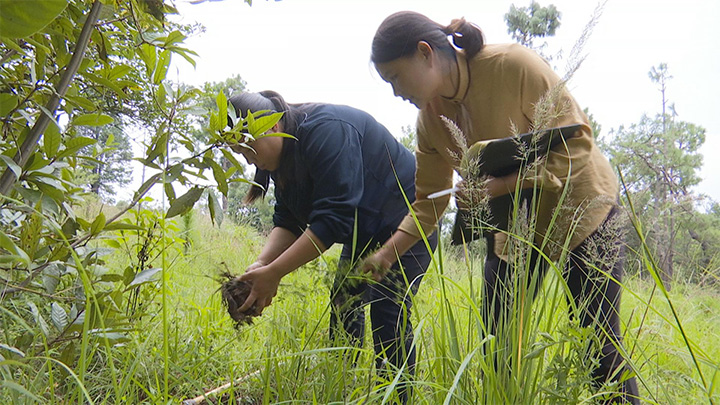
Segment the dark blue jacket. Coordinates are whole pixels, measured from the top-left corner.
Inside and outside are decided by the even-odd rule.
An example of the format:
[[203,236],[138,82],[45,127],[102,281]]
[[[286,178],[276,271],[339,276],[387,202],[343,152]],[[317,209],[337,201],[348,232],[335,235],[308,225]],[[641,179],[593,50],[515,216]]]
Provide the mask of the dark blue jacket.
[[290,157],[291,162],[280,162],[294,165],[292,176],[282,188],[275,186],[276,205],[273,220],[275,226],[287,229],[299,236],[308,226],[325,246],[329,247],[334,243],[351,244],[356,236],[358,251],[369,243],[382,243],[389,237],[407,213],[407,204],[398,184],[398,178],[408,200],[412,202],[415,197],[415,156],[395,139],[388,130],[367,113],[347,106],[323,104],[301,104],[293,107],[305,114],[294,134],[297,140],[285,139],[283,156]]

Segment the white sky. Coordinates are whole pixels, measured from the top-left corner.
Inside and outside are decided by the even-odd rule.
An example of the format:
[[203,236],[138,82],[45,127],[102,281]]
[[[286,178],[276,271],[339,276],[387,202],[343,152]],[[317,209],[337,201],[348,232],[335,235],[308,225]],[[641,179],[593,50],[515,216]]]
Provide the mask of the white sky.
[[[454,18],[463,17],[483,28],[488,43],[511,42],[503,17],[513,2],[508,0],[254,0],[252,7],[239,0],[209,1],[193,5],[184,0],[176,0],[182,23],[201,22],[207,32],[187,41],[188,47],[199,53],[196,68],[176,56],[170,78],[195,85],[210,81],[218,82],[238,73],[247,82],[249,91],[276,90],[290,102],[322,102],[347,104],[367,111],[399,137],[403,126],[414,125],[417,108],[393,96],[391,87],[380,79],[369,61],[371,42],[376,29],[385,17],[398,10],[415,10],[444,25]],[[715,25],[720,18],[720,0],[609,0],[583,52],[588,57],[570,82],[571,92],[583,107],[588,107],[606,134],[613,128],[638,122],[644,112],[651,116],[661,111],[661,95],[646,73],[653,67],[665,61],[673,78],[668,85],[667,98],[676,104],[678,119],[700,125],[708,130],[704,149],[705,163],[701,175],[704,180],[697,190],[720,202],[719,157],[711,153],[720,151],[720,61]],[[540,0],[541,5],[553,4],[562,12],[561,25],[554,37],[548,40],[550,54],[562,49],[566,57],[590,19],[598,3],[584,0]],[[556,62],[562,75],[565,61]],[[528,0],[514,3],[518,6],[530,5]]]

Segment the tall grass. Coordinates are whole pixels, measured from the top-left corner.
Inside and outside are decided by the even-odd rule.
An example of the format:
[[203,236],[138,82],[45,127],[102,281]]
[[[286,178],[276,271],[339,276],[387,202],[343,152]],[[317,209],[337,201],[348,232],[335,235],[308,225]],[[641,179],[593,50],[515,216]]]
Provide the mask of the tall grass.
[[[358,349],[332,345],[326,331],[329,315],[329,285],[339,253],[337,248],[284,279],[277,298],[255,324],[236,331],[220,303],[215,275],[226,266],[238,273],[255,258],[264,239],[250,229],[226,223],[220,229],[212,227],[206,217],[198,216],[196,241],[187,254],[169,266],[166,290],[167,328],[163,328],[159,299],[154,305],[156,316],[143,318],[126,342],[104,344],[88,336],[83,362],[66,364],[57,360],[59,353],[40,351],[32,361],[0,360],[1,385],[0,400],[5,403],[165,403],[165,377],[169,400],[176,403],[242,377],[247,377],[217,397],[233,403],[391,403],[397,398],[392,388],[396,375],[378,376],[374,368],[374,353],[369,341]],[[481,313],[482,254],[440,244],[435,262],[424,279],[414,304],[413,319],[418,359],[411,402],[420,404],[533,403],[591,403],[599,391],[589,388],[588,372],[594,361],[585,355],[594,338],[569,319],[562,280],[550,272],[536,300],[518,312],[518,321],[508,327],[511,357],[508,369],[496,368],[487,353],[497,347],[501,338],[486,335]],[[671,404],[718,403],[720,376],[720,292],[682,283],[665,295],[658,293],[655,282],[636,277],[623,280],[624,295],[621,310],[625,328],[625,345],[640,382],[641,395],[647,403]],[[27,333],[38,333],[37,325],[16,316],[3,301],[2,320],[3,340],[22,328]]]

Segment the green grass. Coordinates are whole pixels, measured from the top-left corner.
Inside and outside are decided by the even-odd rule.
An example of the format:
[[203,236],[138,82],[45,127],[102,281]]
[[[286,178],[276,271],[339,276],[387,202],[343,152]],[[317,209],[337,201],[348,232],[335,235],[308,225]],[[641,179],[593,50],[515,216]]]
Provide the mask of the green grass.
[[[38,352],[33,359],[13,360],[8,356],[0,364],[0,403],[75,403],[88,396],[95,403],[177,403],[234,380],[246,377],[221,397],[230,403],[392,403],[396,381],[381,379],[375,374],[370,332],[362,349],[331,347],[327,331],[329,314],[328,287],[339,252],[336,246],[318,260],[283,279],[277,299],[254,324],[236,331],[221,305],[215,278],[225,268],[240,274],[261,249],[263,238],[252,230],[225,222],[220,229],[211,227],[206,218],[195,217],[193,243],[185,255],[167,257],[166,326],[162,319],[162,290],[158,289],[145,317],[137,322],[127,341],[109,346],[91,338],[87,343],[84,370],[75,360],[66,365],[77,374],[83,373],[82,385],[55,360],[62,355],[52,350]],[[592,361],[580,355],[592,339],[568,320],[564,296],[555,277],[551,273],[534,305],[523,307],[523,322],[507,331],[517,343],[510,369],[497,371],[482,353],[498,342],[485,338],[479,311],[483,252],[473,252],[465,264],[462,250],[441,247],[442,257],[423,280],[413,312],[418,358],[413,403],[592,403],[595,392],[588,388],[587,370]],[[653,290],[653,281],[628,276],[624,281],[622,316],[625,323],[625,347],[630,353],[643,398],[649,403],[674,404],[719,403],[720,395],[720,317],[720,292],[690,284],[679,284],[668,294],[684,330],[685,338],[677,326],[665,296]],[[3,301],[3,337],[19,333],[39,333],[33,322],[11,317],[11,301]],[[705,378],[705,386],[685,343],[689,341]],[[121,258],[115,258],[107,267],[122,269]]]

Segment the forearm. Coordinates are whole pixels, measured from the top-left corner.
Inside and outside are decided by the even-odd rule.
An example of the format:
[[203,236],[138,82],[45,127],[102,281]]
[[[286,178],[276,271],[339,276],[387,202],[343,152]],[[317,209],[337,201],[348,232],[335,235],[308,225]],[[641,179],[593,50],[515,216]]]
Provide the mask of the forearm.
[[[517,172],[501,177],[492,178],[486,183],[487,191],[491,198],[493,198],[514,193],[518,186],[519,176]],[[535,184],[531,179],[523,178],[518,188],[523,189],[532,188]]]
[[323,245],[312,231],[308,229],[278,256],[268,264],[274,274],[281,278],[303,265],[318,257],[323,252],[328,248]]
[[266,243],[256,261],[263,265],[267,265],[275,260],[293,244],[298,238],[291,232],[285,228],[277,227],[272,229]]
[[397,230],[375,254],[376,257],[380,259],[385,265],[387,269],[394,264],[398,259],[401,256],[420,240],[420,239],[410,234],[400,230]]

